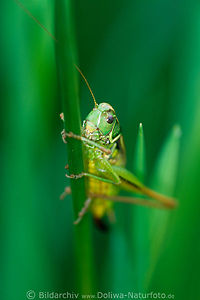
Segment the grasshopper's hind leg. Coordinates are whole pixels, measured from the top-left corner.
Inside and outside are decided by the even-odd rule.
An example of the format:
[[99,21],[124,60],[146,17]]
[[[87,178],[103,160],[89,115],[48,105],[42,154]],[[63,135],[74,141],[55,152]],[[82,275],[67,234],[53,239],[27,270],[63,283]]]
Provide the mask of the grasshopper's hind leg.
[[108,200],[116,202],[127,203],[132,204],[149,207],[151,208],[164,209],[173,209],[177,204],[175,201],[173,206],[166,205],[162,203],[156,202],[156,200],[140,197],[124,196],[112,196],[99,194],[91,193],[88,195],[91,197],[96,197],[104,199],[105,201]]
[[88,210],[92,200],[92,198],[88,198],[85,202],[83,207],[80,212],[79,211],[78,217],[74,222],[75,225],[79,224],[83,217],[86,213]]

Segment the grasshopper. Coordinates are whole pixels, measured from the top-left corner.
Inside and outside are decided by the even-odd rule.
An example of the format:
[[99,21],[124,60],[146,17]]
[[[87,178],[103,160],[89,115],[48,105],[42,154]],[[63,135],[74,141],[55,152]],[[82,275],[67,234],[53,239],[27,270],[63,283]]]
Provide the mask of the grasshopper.
[[[94,101],[94,107],[83,122],[83,124],[80,137],[71,132],[67,133],[64,129],[61,134],[64,142],[66,142],[66,138],[73,138],[79,140],[83,143],[84,161],[84,171],[80,174],[76,174],[66,175],[66,177],[76,180],[84,176],[87,178],[87,191],[88,197],[74,224],[78,224],[81,220],[89,207],[95,220],[101,220],[106,214],[111,221],[113,218],[113,201],[125,202],[159,208],[164,208],[171,209],[175,207],[176,203],[175,199],[166,196],[158,193],[145,186],[135,175],[126,169],[126,155],[124,142],[120,127],[120,124],[114,109],[110,104],[106,103],[97,104],[96,100],[87,80],[79,68],[75,66],[83,78],[87,85]],[[130,192],[149,197],[155,201],[146,199],[130,197],[122,197],[118,196],[120,190],[125,190]]]
[[[90,208],[95,220],[101,220],[106,214],[110,220],[114,220],[113,207],[113,203],[118,201],[151,207],[169,209],[175,208],[177,204],[175,199],[158,193],[152,190],[139,181],[135,175],[126,169],[126,156],[125,147],[119,121],[113,107],[107,103],[103,103],[97,104],[96,100],[87,80],[79,68],[75,66],[83,78],[92,96],[94,103],[94,108],[87,116],[83,123],[81,136],[78,136],[71,132],[67,133],[63,129],[62,134],[63,141],[66,143],[66,138],[72,138],[80,140],[83,144],[84,158],[84,171],[80,174],[74,174],[65,176],[75,180],[85,176],[87,179],[87,193],[88,197],[74,224],[78,224],[89,209]],[[23,5],[19,0],[14,0],[25,12],[30,17],[57,43],[57,40]],[[146,196],[154,200],[130,197],[118,196],[120,190],[124,190],[141,195]],[[61,199],[71,192],[68,186],[61,196]],[[64,122],[64,116],[62,112],[61,118]]]

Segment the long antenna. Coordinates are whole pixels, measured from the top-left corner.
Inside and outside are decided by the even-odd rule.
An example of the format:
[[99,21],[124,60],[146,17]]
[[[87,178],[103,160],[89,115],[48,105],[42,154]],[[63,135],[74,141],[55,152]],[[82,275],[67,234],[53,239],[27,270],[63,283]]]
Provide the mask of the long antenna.
[[[58,42],[58,41],[47,29],[43,24],[41,24],[39,20],[32,15],[30,11],[26,8],[24,6],[19,0],[14,0],[20,8],[22,8],[26,14],[32,18],[48,35],[55,41]],[[81,71],[78,67],[79,66],[75,65],[76,68],[81,75],[85,82],[91,94],[96,108],[97,108],[98,104],[97,103],[94,95],[87,80]]]
[[43,24],[41,24],[39,20],[34,17],[28,9],[24,7],[22,3],[18,0],[14,0],[20,8],[22,8],[26,14],[32,18],[42,29],[46,31],[49,36],[53,39],[54,39],[54,41],[58,42],[58,41],[47,29]]
[[85,82],[91,94],[96,108],[98,107],[98,104],[97,103],[94,95],[86,78],[85,77],[82,72],[76,64],[75,66],[76,68],[81,75]]

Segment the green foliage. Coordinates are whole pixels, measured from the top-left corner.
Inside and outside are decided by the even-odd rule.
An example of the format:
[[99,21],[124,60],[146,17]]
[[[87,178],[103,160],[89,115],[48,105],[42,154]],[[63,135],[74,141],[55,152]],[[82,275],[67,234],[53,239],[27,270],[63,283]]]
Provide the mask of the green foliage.
[[[2,89],[0,149],[1,175],[1,299],[24,299],[27,290],[44,291],[86,291],[94,289],[101,291],[153,291],[173,293],[176,299],[196,299],[200,298],[199,279],[200,260],[199,217],[200,141],[199,137],[200,125],[199,87],[200,63],[200,14],[198,1],[161,0],[151,1],[80,1],[23,0],[23,5],[53,34],[55,20],[57,44],[13,1],[1,3],[2,40],[1,59],[1,85]],[[73,183],[73,204],[70,196],[61,202],[58,197],[69,183],[65,176],[64,167],[68,162],[72,171],[79,172],[82,168],[81,144],[75,141],[69,141],[67,153],[60,135],[63,125],[58,116],[64,110],[67,130],[74,130],[77,134],[80,129],[80,119],[84,119],[94,105],[85,84],[78,84],[78,74],[72,64],[78,61],[81,68],[90,83],[98,102],[108,101],[115,109],[122,127],[127,153],[127,167],[134,170],[145,183],[159,191],[174,196],[178,199],[179,206],[172,212],[120,204],[116,205],[117,224],[111,225],[109,233],[101,233],[94,226],[88,213],[80,227],[74,228],[73,219],[84,199],[84,181]],[[144,127],[144,134],[141,127],[137,132],[140,121]],[[180,140],[180,129],[173,124],[180,124],[182,134]]]

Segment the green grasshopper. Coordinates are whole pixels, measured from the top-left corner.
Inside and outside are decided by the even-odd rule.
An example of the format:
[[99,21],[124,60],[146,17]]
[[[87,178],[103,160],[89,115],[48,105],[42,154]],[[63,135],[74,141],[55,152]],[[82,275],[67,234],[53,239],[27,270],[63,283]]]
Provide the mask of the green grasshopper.
[[[88,197],[77,219],[74,223],[78,224],[89,208],[97,221],[106,215],[112,220],[113,218],[113,202],[123,202],[141,205],[158,208],[164,208],[171,209],[177,206],[175,199],[160,194],[148,188],[142,183],[129,171],[125,168],[126,162],[126,156],[124,143],[119,121],[113,108],[110,104],[106,103],[97,104],[95,97],[85,77],[77,66],[76,66],[87,85],[93,98],[95,106],[85,119],[83,123],[81,136],[77,136],[71,132],[67,133],[63,130],[62,135],[63,141],[66,142],[66,137],[80,140],[84,146],[84,159],[85,167],[84,173],[67,175],[66,176],[73,179],[78,179],[84,176],[87,177],[87,193]],[[23,5],[19,0],[14,1],[24,10],[26,14],[34,20],[53,40],[57,42],[57,40]],[[119,190],[124,190],[149,197],[155,201],[146,199],[130,197],[124,197],[118,196]],[[71,192],[68,186],[60,197],[62,198]],[[64,117],[62,113],[61,117],[64,121]]]
[[[62,133],[62,137],[65,143],[67,137],[80,140],[83,144],[84,158],[84,166],[85,170],[80,174],[76,174],[66,175],[66,177],[73,179],[78,179],[84,176],[87,178],[87,192],[88,198],[85,203],[83,209],[81,210],[77,219],[74,223],[78,224],[89,208],[90,208],[95,220],[99,220],[106,215],[111,219],[113,219],[113,201],[118,201],[149,206],[149,207],[166,208],[171,209],[175,207],[176,203],[174,199],[158,193],[148,188],[136,178],[136,176],[125,168],[126,162],[126,156],[124,143],[119,121],[113,107],[107,103],[103,103],[97,104],[96,100],[87,80],[78,67],[76,66],[87,85],[93,98],[95,106],[83,122],[81,137],[71,132],[67,133],[63,129]],[[120,190],[124,190],[146,196],[158,201],[129,197],[123,197],[117,196]]]

